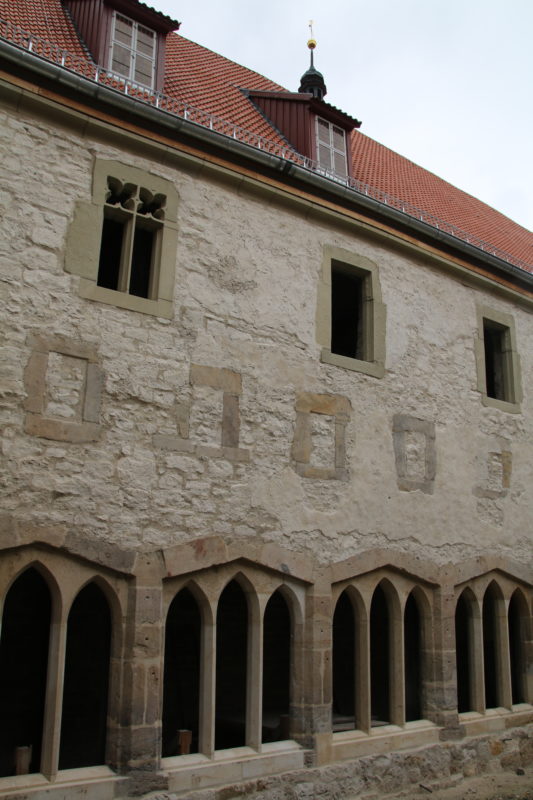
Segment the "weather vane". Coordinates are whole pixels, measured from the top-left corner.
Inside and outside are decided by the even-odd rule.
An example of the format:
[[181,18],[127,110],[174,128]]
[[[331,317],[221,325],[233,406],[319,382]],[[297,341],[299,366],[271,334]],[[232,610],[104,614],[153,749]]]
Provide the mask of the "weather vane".
[[310,33],[310,37],[308,41],[307,45],[310,50],[314,50],[315,49],[317,44],[313,34],[313,27],[314,21],[310,20],[308,25]]

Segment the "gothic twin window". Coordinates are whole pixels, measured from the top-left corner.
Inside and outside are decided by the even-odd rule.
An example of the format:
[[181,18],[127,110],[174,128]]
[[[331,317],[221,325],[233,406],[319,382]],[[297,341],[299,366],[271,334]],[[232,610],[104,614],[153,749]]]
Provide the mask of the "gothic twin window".
[[165,214],[166,197],[161,194],[152,194],[148,189],[129,183],[122,183],[114,177],[108,177],[100,252],[97,284],[102,287],[131,294],[139,297],[153,299],[157,290],[158,267],[160,254],[160,242]]

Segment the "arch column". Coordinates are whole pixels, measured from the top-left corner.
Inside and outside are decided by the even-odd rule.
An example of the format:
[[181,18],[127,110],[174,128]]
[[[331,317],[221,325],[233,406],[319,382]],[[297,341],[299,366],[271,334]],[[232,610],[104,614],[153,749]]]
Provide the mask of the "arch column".
[[303,709],[304,731],[302,743],[305,747],[314,748],[318,765],[331,762],[331,746],[332,742],[331,719],[332,689],[332,617],[331,584],[323,575],[317,575],[315,582],[307,593],[305,605],[305,635],[303,639],[303,671],[304,679],[303,694],[304,700]]
[[199,751],[209,758],[213,758],[215,749],[215,698],[216,676],[216,609],[211,606],[209,610],[209,619],[205,610],[202,619],[201,648],[200,667],[200,699],[199,722]]
[[425,706],[423,710],[423,716],[442,728],[441,738],[445,740],[459,738],[462,734],[459,722],[458,711],[455,618],[456,600],[453,584],[444,584],[441,589],[436,591],[431,629],[433,638],[428,642],[424,641],[424,681],[425,687],[424,698]]

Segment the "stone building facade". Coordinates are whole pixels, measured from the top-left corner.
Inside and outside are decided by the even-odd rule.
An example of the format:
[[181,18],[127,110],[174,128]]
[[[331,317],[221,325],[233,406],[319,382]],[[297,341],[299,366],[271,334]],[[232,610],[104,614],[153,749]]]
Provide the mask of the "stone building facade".
[[[365,199],[332,177],[170,114],[56,61],[3,27],[1,84],[3,345],[2,524],[0,531],[1,680],[0,797],[108,798],[159,790],[183,797],[332,797],[457,780],[476,771],[526,765],[533,755],[532,551],[533,268],[489,253]],[[346,345],[343,296],[350,298],[356,342]]]

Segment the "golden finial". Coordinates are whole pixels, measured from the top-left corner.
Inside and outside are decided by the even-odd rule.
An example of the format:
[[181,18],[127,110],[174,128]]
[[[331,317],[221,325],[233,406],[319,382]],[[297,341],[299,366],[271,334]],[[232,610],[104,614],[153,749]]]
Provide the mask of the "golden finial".
[[309,23],[310,37],[307,43],[307,45],[310,50],[314,50],[316,48],[317,44],[317,43],[313,36],[313,27],[314,21],[310,19]]

